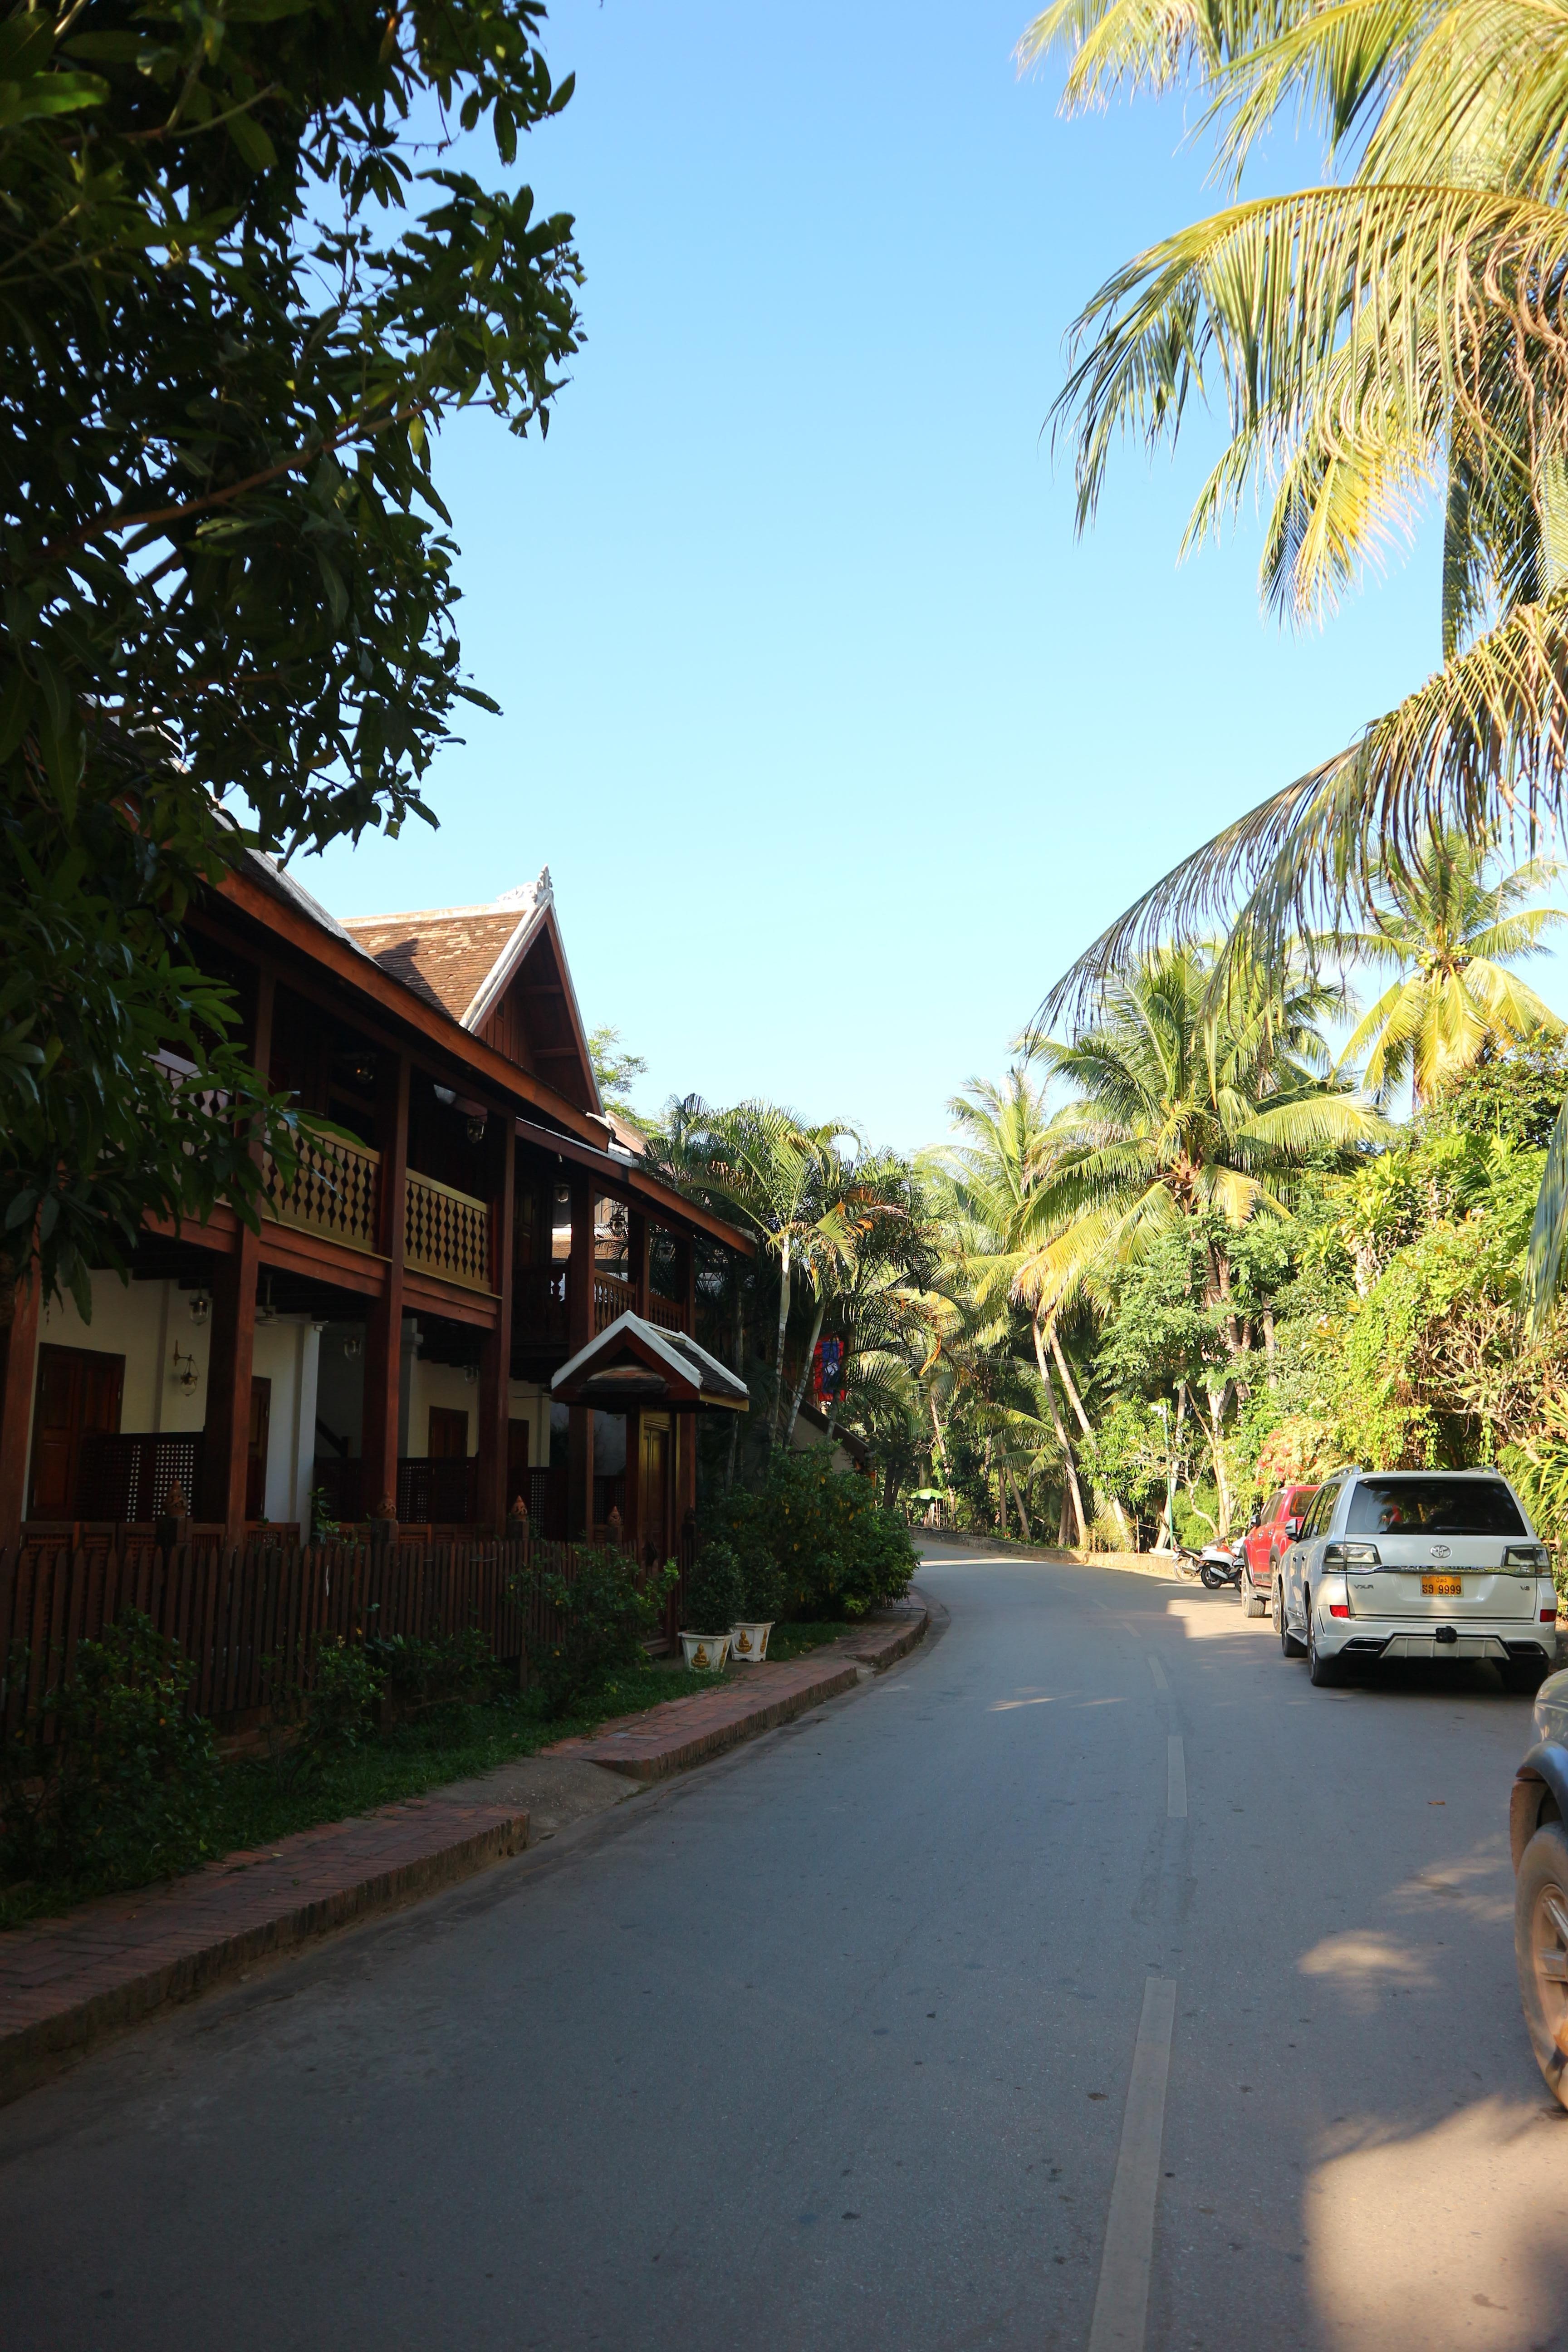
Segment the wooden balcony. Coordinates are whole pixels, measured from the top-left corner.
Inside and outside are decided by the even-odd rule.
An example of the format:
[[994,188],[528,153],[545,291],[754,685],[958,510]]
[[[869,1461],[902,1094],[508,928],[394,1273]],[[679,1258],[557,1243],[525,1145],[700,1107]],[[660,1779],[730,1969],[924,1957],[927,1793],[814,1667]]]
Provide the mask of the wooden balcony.
[[[294,1177],[287,1183],[276,1164],[268,1163],[265,1181],[267,1212],[280,1224],[320,1236],[352,1250],[374,1255],[377,1248],[381,1154],[374,1149],[340,1138],[303,1134]],[[405,1265],[468,1290],[490,1292],[490,1214],[487,1202],[411,1170],[405,1176],[404,1209]]]
[[276,1164],[268,1160],[264,1171],[267,1211],[281,1224],[329,1239],[352,1249],[372,1254],[375,1250],[381,1154],[371,1147],[353,1144],[342,1139],[301,1133],[297,1164],[292,1182],[286,1182]]
[[568,1342],[567,1266],[564,1260],[518,1267],[513,1277],[513,1331],[531,1341],[565,1348]]
[[486,1202],[411,1171],[406,1175],[405,1198],[405,1263],[408,1266],[468,1288],[489,1293],[490,1287],[490,1213]]
[[[595,1272],[594,1336],[606,1329],[622,1313],[636,1311],[636,1296],[632,1286],[618,1278],[601,1272]],[[645,1319],[662,1328],[678,1331],[685,1329],[682,1314],[676,1302],[650,1293],[647,1302]]]
[[[567,1346],[570,1338],[568,1262],[562,1258],[547,1264],[518,1267],[514,1279],[513,1315],[515,1333],[531,1342]],[[634,1287],[617,1276],[595,1270],[594,1277],[593,1336],[597,1336],[625,1312],[635,1310]],[[679,1308],[674,1301],[650,1295],[647,1318],[660,1328],[679,1331],[685,1328]]]

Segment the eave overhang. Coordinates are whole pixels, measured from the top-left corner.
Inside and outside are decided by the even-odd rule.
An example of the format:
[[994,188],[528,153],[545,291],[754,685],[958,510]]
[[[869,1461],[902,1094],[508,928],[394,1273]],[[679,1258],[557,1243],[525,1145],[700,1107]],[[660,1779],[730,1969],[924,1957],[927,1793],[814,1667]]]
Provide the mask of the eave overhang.
[[516,1124],[520,1142],[554,1152],[564,1160],[593,1170],[607,1195],[702,1232],[739,1255],[755,1256],[755,1239],[726,1223],[700,1203],[648,1173],[634,1154],[614,1152],[520,1117]]
[[680,1412],[747,1411],[751,1401],[745,1383],[686,1334],[667,1331],[627,1310],[552,1374],[552,1390],[555,1401],[617,1412],[646,1409]]

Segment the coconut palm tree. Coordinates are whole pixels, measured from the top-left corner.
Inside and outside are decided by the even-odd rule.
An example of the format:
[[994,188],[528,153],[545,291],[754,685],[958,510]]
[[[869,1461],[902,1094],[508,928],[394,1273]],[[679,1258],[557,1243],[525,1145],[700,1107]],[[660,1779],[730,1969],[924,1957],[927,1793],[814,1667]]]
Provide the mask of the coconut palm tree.
[[[1052,1284],[1039,1278],[1040,1231],[1035,1193],[1054,1164],[1055,1149],[1043,1091],[1016,1066],[1000,1085],[975,1078],[947,1108],[963,1140],[931,1158],[945,1174],[967,1243],[963,1269],[978,1305],[994,1309],[1010,1297],[1028,1307],[1040,1396],[1051,1423],[1076,1543],[1087,1542],[1089,1523],[1076,1453],[1056,1390],[1058,1381],[1083,1435],[1090,1427],[1057,1328],[1058,1314],[1082,1289],[1072,1281]],[[1047,1365],[1047,1349],[1054,1363],[1056,1379]]]
[[[1154,941],[1192,940],[1233,921],[1242,953],[1282,961],[1292,936],[1363,916],[1374,873],[1390,856],[1413,868],[1435,832],[1461,831],[1479,856],[1506,822],[1521,823],[1533,849],[1540,822],[1568,815],[1568,14],[1525,0],[1184,0],[1152,13],[1138,0],[1057,0],[1024,36],[1025,58],[1068,48],[1068,106],[1099,103],[1117,86],[1165,86],[1191,75],[1207,90],[1222,162],[1238,185],[1257,138],[1285,107],[1322,126],[1327,174],[1320,186],[1232,204],[1139,257],[1108,281],[1079,319],[1075,363],[1057,416],[1076,436],[1079,525],[1091,519],[1114,443],[1174,437],[1193,402],[1218,394],[1229,415],[1230,437],[1193,512],[1188,542],[1219,528],[1254,484],[1272,494],[1262,568],[1265,598],[1291,618],[1321,613],[1399,535],[1428,492],[1442,499],[1441,668],[1349,745],[1251,811],[1164,877],[1098,940],[1041,1007],[1040,1025],[1083,1014],[1106,980]],[[1568,1238],[1568,1105],[1548,1165],[1531,1263],[1535,1309],[1543,1309]]]
[[1365,1059],[1364,1085],[1381,1097],[1410,1074],[1417,1106],[1429,1101],[1473,1063],[1486,1046],[1510,1044],[1535,1031],[1563,1034],[1562,1019],[1506,967],[1543,951],[1542,933],[1568,920],[1563,909],[1526,905],[1551,883],[1558,869],[1552,860],[1533,859],[1494,880],[1488,878],[1492,859],[1478,856],[1462,835],[1434,835],[1424,856],[1412,866],[1395,858],[1384,860],[1374,879],[1373,929],[1336,938],[1336,951],[1346,960],[1394,971],[1396,976],[1362,1019],[1341,1055],[1341,1067]]
[[[1329,1049],[1317,1024],[1342,995],[1300,961],[1279,987],[1255,967],[1233,971],[1228,988],[1215,990],[1215,951],[1178,946],[1153,952],[1105,991],[1096,1021],[1068,1043],[1040,1039],[1035,1051],[1048,1070],[1067,1081],[1076,1095],[1051,1124],[1054,1165],[1031,1194],[1032,1279],[1047,1294],[1101,1268],[1138,1260],[1168,1232],[1201,1216],[1239,1226],[1254,1215],[1286,1217],[1292,1183],[1310,1159],[1325,1151],[1348,1153],[1385,1140],[1389,1129],[1377,1109],[1331,1076]],[[1229,1291],[1229,1264],[1220,1241],[1209,1243],[1206,1306],[1219,1307]]]
[[735,1213],[752,1228],[779,1269],[779,1302],[773,1360],[775,1388],[769,1442],[777,1441],[783,1407],[784,1340],[796,1275],[819,1285],[830,1262],[842,1261],[850,1244],[843,1202],[849,1171],[837,1145],[854,1131],[837,1119],[809,1127],[789,1110],[757,1099],[718,1111],[692,1097],[672,1107],[664,1133],[656,1141],[659,1165],[713,1205]]

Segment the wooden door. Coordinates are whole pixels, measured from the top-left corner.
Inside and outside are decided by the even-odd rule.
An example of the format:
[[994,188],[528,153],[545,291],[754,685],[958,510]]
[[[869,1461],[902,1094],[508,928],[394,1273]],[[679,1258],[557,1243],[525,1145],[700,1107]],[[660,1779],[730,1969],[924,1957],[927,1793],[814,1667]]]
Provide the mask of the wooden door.
[[255,1376],[252,1381],[248,1432],[245,1515],[247,1520],[257,1520],[264,1515],[268,1443],[270,1400],[270,1380]]
[[506,1505],[508,1512],[520,1496],[527,1507],[530,1490],[530,1455],[531,1424],[527,1420],[508,1419]]
[[90,1432],[117,1433],[120,1427],[125,1362],[123,1355],[44,1344],[39,1350],[36,1399],[28,1517],[62,1518],[74,1517],[83,1435]]
[[651,1546],[653,1559],[662,1561],[669,1556],[670,1463],[670,1428],[667,1416],[643,1415],[639,1470],[639,1526],[645,1555]]
[[429,1412],[428,1455],[431,1460],[466,1459],[468,1455],[468,1412],[461,1410],[432,1407]]

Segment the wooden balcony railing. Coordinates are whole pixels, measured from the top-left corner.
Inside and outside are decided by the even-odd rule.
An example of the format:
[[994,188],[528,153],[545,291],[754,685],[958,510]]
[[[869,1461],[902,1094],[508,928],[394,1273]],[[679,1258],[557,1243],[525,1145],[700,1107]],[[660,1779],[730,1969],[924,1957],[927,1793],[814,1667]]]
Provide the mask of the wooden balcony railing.
[[513,1331],[529,1340],[565,1344],[569,1336],[566,1297],[567,1264],[563,1260],[517,1267],[513,1276]]
[[490,1288],[489,1213],[485,1202],[427,1177],[409,1171],[406,1178],[405,1257],[407,1265],[471,1289],[488,1292]]
[[621,1315],[635,1308],[635,1294],[632,1286],[616,1276],[595,1270],[594,1277],[594,1332],[595,1336],[605,1329]]
[[[564,1259],[541,1265],[518,1267],[514,1276],[513,1304],[514,1327],[520,1336],[537,1341],[568,1342],[570,1328],[568,1303],[569,1265]],[[594,1277],[594,1336],[606,1329],[622,1313],[635,1309],[634,1287],[620,1278],[596,1269]],[[680,1310],[675,1302],[655,1296],[649,1297],[647,1318],[665,1329],[679,1330],[685,1328]]]
[[286,1182],[279,1169],[268,1160],[265,1172],[266,1204],[270,1214],[282,1224],[325,1236],[353,1249],[373,1253],[376,1245],[376,1213],[380,1155],[374,1148],[302,1132],[293,1181]]

